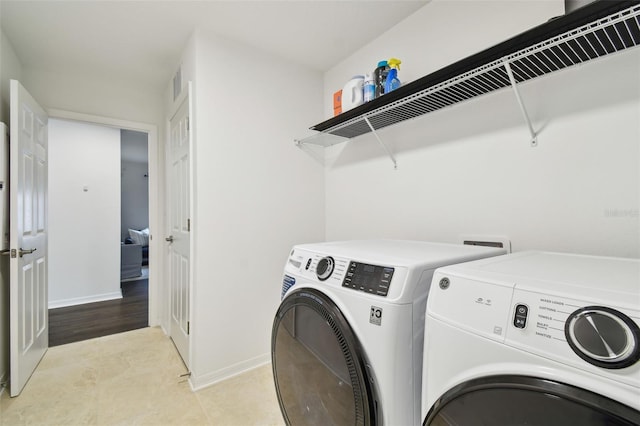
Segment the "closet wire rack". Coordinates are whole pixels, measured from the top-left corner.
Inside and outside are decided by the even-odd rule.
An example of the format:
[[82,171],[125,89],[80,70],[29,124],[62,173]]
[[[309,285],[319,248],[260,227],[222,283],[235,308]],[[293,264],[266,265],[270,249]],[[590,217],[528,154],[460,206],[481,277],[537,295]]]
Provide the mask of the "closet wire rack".
[[324,134],[329,134],[345,138],[352,138],[430,113],[438,110],[512,85],[509,74],[509,67],[517,84],[598,58],[628,49],[640,45],[640,5],[636,5],[518,51],[417,92],[322,131],[320,135],[315,135],[297,142],[329,146],[342,141],[340,138],[326,139],[315,137]]

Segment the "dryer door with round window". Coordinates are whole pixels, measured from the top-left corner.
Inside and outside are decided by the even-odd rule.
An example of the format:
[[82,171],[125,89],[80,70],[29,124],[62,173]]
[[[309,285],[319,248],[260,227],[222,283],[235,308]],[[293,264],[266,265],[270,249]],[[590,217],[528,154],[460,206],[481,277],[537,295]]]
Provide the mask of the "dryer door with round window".
[[278,399],[285,422],[289,425],[376,425],[376,393],[367,374],[366,358],[356,337],[340,309],[323,292],[303,287],[291,293],[284,299],[275,317],[272,334],[272,366]]

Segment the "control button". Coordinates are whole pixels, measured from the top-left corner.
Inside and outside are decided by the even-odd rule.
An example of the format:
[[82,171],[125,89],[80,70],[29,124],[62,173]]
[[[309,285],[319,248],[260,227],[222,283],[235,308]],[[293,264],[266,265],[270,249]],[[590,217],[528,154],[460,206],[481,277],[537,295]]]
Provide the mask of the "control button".
[[565,336],[572,350],[581,358],[589,363],[603,368],[614,369],[624,368],[632,365],[640,359],[640,330],[635,322],[623,313],[607,307],[593,306],[578,309],[570,315],[565,324]]
[[312,260],[313,259],[309,258],[306,264],[305,269],[306,270],[308,270],[311,264]]
[[335,263],[333,257],[323,257],[318,263],[316,267],[316,273],[317,277],[320,281],[324,281],[330,277],[334,269]]
[[516,305],[514,319],[513,323],[516,328],[524,329],[526,327],[528,312],[528,307],[523,304]]

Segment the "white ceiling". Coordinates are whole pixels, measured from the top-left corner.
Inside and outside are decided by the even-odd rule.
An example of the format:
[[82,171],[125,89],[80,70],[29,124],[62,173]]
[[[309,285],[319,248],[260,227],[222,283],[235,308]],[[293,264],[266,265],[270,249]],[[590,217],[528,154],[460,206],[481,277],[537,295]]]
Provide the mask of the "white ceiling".
[[0,24],[24,67],[61,73],[89,73],[148,84],[159,90],[164,89],[174,72],[186,42],[196,27],[254,46],[281,57],[319,71],[325,71],[424,5],[429,0],[384,0],[328,1],[324,0],[256,1],[214,1],[162,0],[128,1],[108,0],[58,1],[0,0]]

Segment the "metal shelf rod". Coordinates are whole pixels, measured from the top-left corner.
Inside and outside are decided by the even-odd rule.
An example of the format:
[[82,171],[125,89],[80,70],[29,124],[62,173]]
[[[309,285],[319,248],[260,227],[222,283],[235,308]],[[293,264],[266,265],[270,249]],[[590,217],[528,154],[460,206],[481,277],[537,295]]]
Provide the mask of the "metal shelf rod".
[[370,128],[373,134],[379,143],[383,148],[389,156],[394,165],[394,169],[397,170],[397,162],[393,154],[388,147],[381,139],[372,125],[368,118],[365,115],[364,119]]
[[522,100],[518,90],[516,81],[515,79],[509,62],[505,60],[504,65],[507,73],[516,98],[520,108],[523,116],[528,126],[531,136],[530,143],[532,147],[537,147],[537,135],[533,127],[525,106]]

